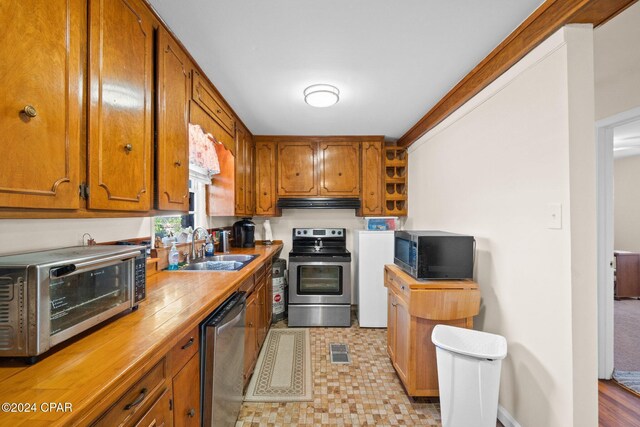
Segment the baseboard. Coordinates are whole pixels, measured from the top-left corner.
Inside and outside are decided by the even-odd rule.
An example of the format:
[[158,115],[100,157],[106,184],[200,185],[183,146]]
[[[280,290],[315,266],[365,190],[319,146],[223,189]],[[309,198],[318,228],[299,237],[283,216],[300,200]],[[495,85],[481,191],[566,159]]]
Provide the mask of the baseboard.
[[500,405],[498,405],[498,419],[502,424],[505,427],[521,427],[521,426],[511,415],[505,408]]

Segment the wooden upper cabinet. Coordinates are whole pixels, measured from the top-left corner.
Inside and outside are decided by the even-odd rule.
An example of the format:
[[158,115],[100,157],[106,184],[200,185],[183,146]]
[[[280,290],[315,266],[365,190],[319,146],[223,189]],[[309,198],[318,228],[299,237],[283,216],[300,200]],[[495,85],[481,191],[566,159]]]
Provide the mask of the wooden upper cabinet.
[[234,135],[235,129],[235,121],[232,113],[229,111],[220,97],[215,91],[202,77],[195,69],[193,75],[193,82],[192,97],[194,101],[223,127],[230,135]]
[[255,193],[256,191],[255,215],[262,216],[275,216],[279,215],[276,204],[276,175],[277,143],[270,141],[265,141],[257,140],[255,143]]
[[248,132],[244,127],[245,126],[238,125],[236,131],[235,158],[235,215],[238,216],[248,215],[247,208],[247,186],[251,183],[245,178],[248,171],[247,164],[247,159],[250,155],[247,144]]
[[158,32],[157,59],[157,102],[156,115],[157,133],[156,164],[156,177],[157,209],[168,210],[188,211],[189,203],[188,192],[189,161],[188,134],[189,95],[190,81],[190,64],[185,53],[167,31],[161,28]]
[[278,195],[286,197],[289,196],[317,196],[318,193],[317,188],[317,143],[313,141],[304,141],[300,142],[292,141],[283,141],[278,143],[278,168],[277,172],[278,184]]
[[383,182],[383,168],[382,164],[383,160],[383,139],[378,140],[362,142],[362,160],[361,181],[362,189],[360,214],[364,216],[375,215],[379,216],[383,214],[384,203]]
[[320,142],[318,151],[320,176],[319,191],[320,196],[347,196],[358,197],[360,194],[360,142]]
[[254,215],[255,213],[256,200],[255,193],[255,143],[251,134],[247,131],[247,138],[246,161],[245,165],[246,169],[246,183],[245,181],[246,189],[246,207],[248,215]]
[[1,39],[0,48],[0,121],[0,157],[5,159],[0,176],[0,207],[75,209],[79,207],[80,150],[82,133],[82,79],[84,32],[86,25],[86,3],[80,0],[54,1],[56,2],[3,0],[0,12]]
[[139,0],[90,0],[89,7],[89,93],[88,178],[89,192],[88,207],[92,209],[147,211],[151,206],[152,91],[153,77],[153,18],[144,4]]

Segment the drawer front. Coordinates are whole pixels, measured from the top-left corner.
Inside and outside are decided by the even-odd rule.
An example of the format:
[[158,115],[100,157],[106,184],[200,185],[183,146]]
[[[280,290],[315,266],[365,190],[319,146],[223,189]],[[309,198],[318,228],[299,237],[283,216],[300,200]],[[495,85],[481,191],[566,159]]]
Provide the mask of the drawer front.
[[240,292],[244,292],[248,294],[252,292],[254,287],[255,282],[254,281],[254,275],[253,275],[248,278],[240,285],[239,290]]
[[135,384],[126,391],[117,401],[113,406],[104,413],[102,417],[95,422],[93,426],[113,427],[131,423],[134,418],[141,410],[149,407],[149,404],[156,400],[159,392],[165,385],[166,374],[165,369],[165,359],[163,359],[152,368]]
[[254,274],[256,283],[258,282],[264,277],[266,269],[264,264],[262,264],[256,271]]
[[232,135],[234,135],[234,127],[235,123],[232,114],[225,108],[223,103],[208,84],[202,78],[197,72],[193,72],[193,85],[192,98],[197,103],[209,114],[224,128]]
[[171,426],[172,422],[171,400],[172,394],[171,389],[166,389],[162,394],[145,414],[142,419],[135,424],[135,427],[158,427]]
[[399,277],[393,272],[385,268],[385,280],[388,286],[392,287],[400,294],[407,298],[411,297],[410,296],[410,289],[407,283],[406,283]]
[[188,334],[185,334],[173,348],[170,352],[169,360],[171,376],[175,376],[185,365],[189,359],[199,351],[199,329],[196,325]]

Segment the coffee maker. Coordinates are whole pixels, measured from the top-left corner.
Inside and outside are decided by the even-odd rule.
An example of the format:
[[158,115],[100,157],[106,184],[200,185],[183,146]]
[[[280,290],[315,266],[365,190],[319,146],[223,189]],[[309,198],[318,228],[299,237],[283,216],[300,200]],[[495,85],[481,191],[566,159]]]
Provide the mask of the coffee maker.
[[241,248],[250,248],[255,247],[255,224],[248,218],[244,218],[240,221],[238,221],[233,224],[233,246]]

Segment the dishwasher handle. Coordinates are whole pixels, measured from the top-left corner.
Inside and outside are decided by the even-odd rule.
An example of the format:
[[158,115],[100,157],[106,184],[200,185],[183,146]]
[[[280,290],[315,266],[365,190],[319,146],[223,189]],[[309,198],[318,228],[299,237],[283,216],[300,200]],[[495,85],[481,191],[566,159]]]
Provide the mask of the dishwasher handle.
[[207,322],[206,326],[210,327],[214,327],[217,329],[221,329],[227,324],[234,321],[238,316],[245,311],[246,303],[246,292],[238,292],[226,302],[224,306]]

